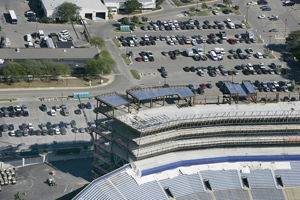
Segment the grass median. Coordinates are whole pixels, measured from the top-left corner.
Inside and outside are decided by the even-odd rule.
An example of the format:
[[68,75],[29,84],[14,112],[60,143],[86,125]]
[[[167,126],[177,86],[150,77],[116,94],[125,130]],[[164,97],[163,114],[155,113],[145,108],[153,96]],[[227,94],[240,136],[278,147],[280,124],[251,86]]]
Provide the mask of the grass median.
[[114,38],[112,39],[116,47],[119,47],[117,48],[121,47],[120,41],[116,38]]
[[260,36],[257,34],[255,34],[255,38],[257,39],[257,43],[262,44],[264,43]]
[[246,28],[249,29],[253,29],[253,28],[249,22],[248,20],[246,24],[246,21],[244,20],[242,20],[242,23],[245,24]]
[[122,57],[124,62],[128,65],[131,64],[131,60],[130,59],[126,54],[127,53],[122,53],[121,56]]
[[271,59],[275,59],[275,57],[273,53],[271,53],[273,52],[267,49],[266,50],[265,48],[264,53],[268,54],[268,58]]
[[140,80],[141,80],[141,78],[137,70],[130,70],[130,72],[135,79]]

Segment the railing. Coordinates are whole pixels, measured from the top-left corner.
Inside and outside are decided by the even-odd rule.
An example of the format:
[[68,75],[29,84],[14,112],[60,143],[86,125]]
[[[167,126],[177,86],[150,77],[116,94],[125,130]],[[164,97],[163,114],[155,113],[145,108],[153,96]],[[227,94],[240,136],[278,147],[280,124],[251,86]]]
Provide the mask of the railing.
[[178,150],[207,147],[212,146],[233,145],[239,145],[246,144],[244,145],[255,144],[283,144],[296,143],[300,143],[300,137],[294,137],[292,138],[283,136],[281,137],[259,137],[251,138],[247,137],[245,138],[221,138],[223,139],[218,138],[212,139],[208,141],[202,140],[198,142],[191,142],[187,143],[175,144],[165,147],[161,148],[159,148],[160,145],[151,146],[152,148],[156,146],[158,147],[154,150],[151,150],[143,152],[143,150],[141,149],[133,151],[133,152],[138,158],[139,159],[146,157],[151,157],[158,154],[163,154],[167,152]]
[[161,122],[156,121],[152,122],[148,119],[136,120],[125,115],[117,117],[117,121],[118,120],[130,126],[134,129],[142,133],[146,133],[155,130],[163,129],[163,128],[176,126],[189,123],[196,123],[202,121],[206,121],[232,119],[245,119],[245,120],[253,118],[267,119],[278,118],[295,118],[295,117],[299,118],[300,114],[299,110],[280,110],[278,111],[241,111],[233,112],[213,113],[197,115],[182,116],[180,117],[171,119],[167,121]]
[[106,173],[110,173],[108,172],[110,171],[106,170],[95,163],[93,161],[92,165],[98,169],[106,174]]
[[95,151],[97,152],[94,152],[94,156],[98,157],[98,158],[107,163],[111,163],[111,161],[106,158],[105,158],[102,156],[101,156],[99,151]]

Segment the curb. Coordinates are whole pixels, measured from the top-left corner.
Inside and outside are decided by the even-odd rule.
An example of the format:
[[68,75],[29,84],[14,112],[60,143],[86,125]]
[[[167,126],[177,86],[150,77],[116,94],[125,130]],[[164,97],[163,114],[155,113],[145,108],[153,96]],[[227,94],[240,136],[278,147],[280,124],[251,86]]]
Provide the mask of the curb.
[[[186,7],[193,6],[197,5],[197,3],[192,4],[180,6],[175,6],[178,8],[182,8]],[[204,3],[209,3],[218,1],[216,0],[210,0],[212,1],[208,1],[201,3],[198,3],[198,5],[201,4],[200,5]]]
[[153,11],[142,13],[131,15],[128,16],[137,16],[142,15],[149,14],[162,11],[164,10],[163,7],[161,9]]

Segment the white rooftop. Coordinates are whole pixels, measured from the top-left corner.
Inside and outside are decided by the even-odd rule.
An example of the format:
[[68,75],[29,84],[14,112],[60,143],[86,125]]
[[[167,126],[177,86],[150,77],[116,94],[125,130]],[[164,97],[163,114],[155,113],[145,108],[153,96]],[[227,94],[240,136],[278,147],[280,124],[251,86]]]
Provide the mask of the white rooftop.
[[42,1],[44,6],[45,6],[46,10],[56,10],[56,8],[62,4],[62,3],[67,2],[75,4],[80,7],[82,8],[80,9],[97,10],[103,9],[107,10],[106,6],[100,1],[102,0],[40,0]]
[[169,164],[174,163],[181,161],[201,159],[210,158],[220,157],[237,156],[244,156],[275,155],[299,155],[299,147],[265,147],[260,148],[256,147],[254,148],[249,147],[239,148],[223,148],[205,149],[186,151],[181,151],[169,153],[137,161],[134,162],[136,169],[141,171]]

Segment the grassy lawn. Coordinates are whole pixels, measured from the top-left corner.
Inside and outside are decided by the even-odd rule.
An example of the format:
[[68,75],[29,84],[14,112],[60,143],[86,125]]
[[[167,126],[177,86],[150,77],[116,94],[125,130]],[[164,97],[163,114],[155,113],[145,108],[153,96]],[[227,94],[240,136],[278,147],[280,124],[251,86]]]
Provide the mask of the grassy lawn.
[[128,30],[130,31],[120,31],[119,27],[115,28],[114,27],[113,31],[119,33],[130,33],[132,31]]
[[121,55],[124,61],[128,66],[131,62],[129,58],[126,54],[127,53],[122,53]]
[[[57,81],[41,82],[43,81],[35,81],[28,83],[30,82],[23,81],[15,83],[10,84],[0,83],[0,88],[41,88],[46,87],[44,88],[51,87],[85,87],[89,86],[89,81],[81,79],[75,78],[77,79],[61,79]],[[91,81],[91,85],[93,86],[100,85],[100,79],[94,79]],[[109,80],[107,79],[102,79],[105,81],[102,83],[105,83]]]
[[208,15],[207,11],[199,11],[201,12],[197,12],[196,15],[199,16],[208,16]]
[[250,24],[248,20],[247,22],[247,24],[245,20],[242,20],[242,23],[245,24],[246,28],[249,29],[253,29],[253,28]]
[[117,48],[121,47],[120,41],[116,38],[114,38],[112,39],[116,47],[119,47]]
[[258,34],[255,34],[255,38],[256,38],[258,43],[261,44],[263,44],[264,43]]
[[272,51],[266,49],[265,48],[264,53],[268,54],[269,57],[267,58],[271,59],[275,59],[275,57],[273,53],[272,52]]
[[140,80],[141,79],[139,73],[138,74],[137,70],[130,70],[130,71],[132,75],[135,79]]

